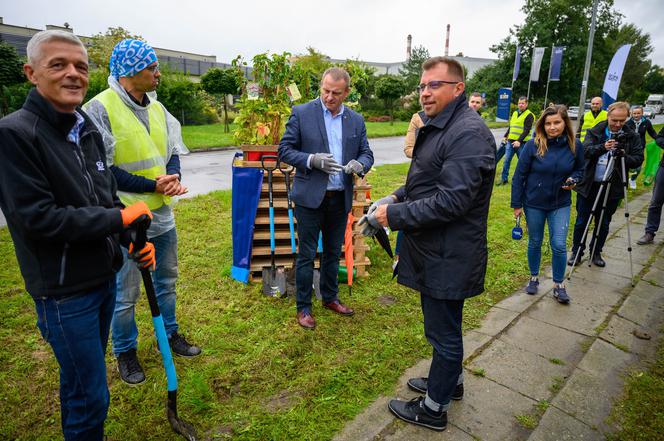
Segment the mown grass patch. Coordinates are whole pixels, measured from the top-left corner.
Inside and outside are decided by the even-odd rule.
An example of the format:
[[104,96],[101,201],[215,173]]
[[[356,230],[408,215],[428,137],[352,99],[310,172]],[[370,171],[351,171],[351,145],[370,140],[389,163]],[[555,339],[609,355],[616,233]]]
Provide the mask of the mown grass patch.
[[[250,440],[329,439],[381,394],[393,394],[395,383],[404,370],[432,352],[423,334],[419,295],[391,281],[391,261],[379,246],[370,241],[371,277],[355,281],[352,299],[343,285],[340,289],[342,299],[357,310],[353,318],[336,316],[315,304],[313,312],[319,325],[313,333],[296,325],[294,299],[278,300],[262,296],[259,285],[246,286],[229,279],[232,256],[231,227],[231,191],[222,191],[178,202],[175,209],[179,238],[178,322],[189,340],[203,346],[203,355],[194,359],[175,359],[180,386],[179,407],[181,415],[196,426],[203,438]],[[35,325],[34,303],[24,291],[7,228],[0,228],[0,322],[0,411],[5,416],[0,423],[0,438],[54,439],[60,436],[57,364],[48,345],[43,342]],[[147,382],[131,389],[120,381],[112,355],[107,356],[111,404],[105,430],[112,440],[179,439],[170,430],[165,418],[166,381],[154,338],[147,302],[142,298],[136,312],[140,332],[138,353],[146,372]],[[494,188],[489,223],[489,260],[485,294],[470,299],[465,306],[464,329],[476,327],[491,306],[511,293],[527,281],[526,241],[513,241],[510,235],[513,219],[507,187]],[[374,197],[383,196],[404,182],[408,164],[379,166],[370,178]],[[394,301],[379,301],[387,295]]]

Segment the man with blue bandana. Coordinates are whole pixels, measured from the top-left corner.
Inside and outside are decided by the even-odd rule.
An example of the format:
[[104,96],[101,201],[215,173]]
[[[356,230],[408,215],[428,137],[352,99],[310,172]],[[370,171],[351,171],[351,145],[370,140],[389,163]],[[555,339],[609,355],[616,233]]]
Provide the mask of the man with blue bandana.
[[[155,91],[159,83],[160,75],[157,55],[152,47],[140,40],[126,39],[115,45],[110,60],[109,88],[96,96],[84,107],[100,130],[105,145],[109,166],[118,184],[118,195],[125,205],[144,200],[154,215],[147,237],[154,244],[156,252],[156,269],[152,274],[158,302],[172,350],[177,355],[191,357],[200,354],[201,349],[188,343],[179,333],[175,313],[177,269],[177,237],[173,212],[170,203],[171,197],[184,194],[187,190],[181,183],[179,154],[188,152],[182,141],[180,124],[156,98]],[[118,369],[122,380],[131,385],[142,383],[146,378],[136,355],[138,331],[135,320],[135,306],[140,294],[141,276],[136,266],[126,261],[117,276],[116,304],[111,328],[114,354],[118,361]]]

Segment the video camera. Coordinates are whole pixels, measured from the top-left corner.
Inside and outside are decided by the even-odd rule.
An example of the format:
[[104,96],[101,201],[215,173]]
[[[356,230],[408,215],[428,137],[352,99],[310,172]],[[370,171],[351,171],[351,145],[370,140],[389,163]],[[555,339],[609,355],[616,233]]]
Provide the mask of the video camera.
[[626,144],[627,136],[621,129],[620,131],[615,133],[611,133],[610,138],[608,139],[614,140],[617,144],[615,148],[614,155],[620,156],[620,155],[624,154]]

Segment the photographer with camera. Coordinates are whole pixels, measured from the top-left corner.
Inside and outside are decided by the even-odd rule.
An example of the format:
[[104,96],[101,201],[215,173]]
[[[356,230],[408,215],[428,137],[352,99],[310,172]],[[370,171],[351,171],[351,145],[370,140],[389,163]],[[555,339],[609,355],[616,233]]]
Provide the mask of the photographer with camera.
[[[642,146],[638,134],[625,125],[629,115],[629,105],[625,102],[615,102],[608,107],[607,120],[600,123],[588,131],[583,146],[586,163],[583,181],[576,186],[577,196],[576,208],[577,216],[574,229],[572,253],[568,261],[568,265],[579,264],[585,248],[584,230],[592,213],[593,204],[597,197],[609,164],[613,162],[614,166],[607,178],[608,194],[601,225],[599,227],[594,253],[591,257],[593,265],[603,267],[607,265],[600,255],[608,234],[611,218],[624,196],[623,176],[626,177],[626,170],[622,170],[622,158],[624,155],[624,166],[628,169],[634,169],[640,166],[644,159]],[[603,204],[598,203],[594,218],[595,228],[598,228],[599,210]],[[593,240],[591,240],[589,249],[593,250]],[[599,197],[604,201],[604,193]],[[612,155],[616,161],[610,161]],[[575,258],[578,250],[579,256]]]
[[555,105],[545,109],[535,126],[535,139],[527,142],[523,148],[513,177],[511,205],[516,219],[525,211],[528,233],[528,261],[531,277],[526,288],[527,293],[533,295],[537,293],[541,256],[541,248],[544,235],[545,221],[549,228],[549,238],[553,255],[552,259],[554,288],[554,296],[558,302],[565,304],[569,303],[569,297],[563,284],[565,273],[566,249],[566,240],[569,224],[571,201],[571,190],[583,176],[584,162],[583,145],[575,139],[572,127],[565,106]]

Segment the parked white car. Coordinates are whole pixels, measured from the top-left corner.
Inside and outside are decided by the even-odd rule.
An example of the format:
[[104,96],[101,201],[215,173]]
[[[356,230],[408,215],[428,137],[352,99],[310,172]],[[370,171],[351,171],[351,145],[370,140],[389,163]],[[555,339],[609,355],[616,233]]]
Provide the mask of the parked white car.
[[574,120],[578,119],[578,113],[579,107],[577,106],[570,106],[567,111],[569,118]]

